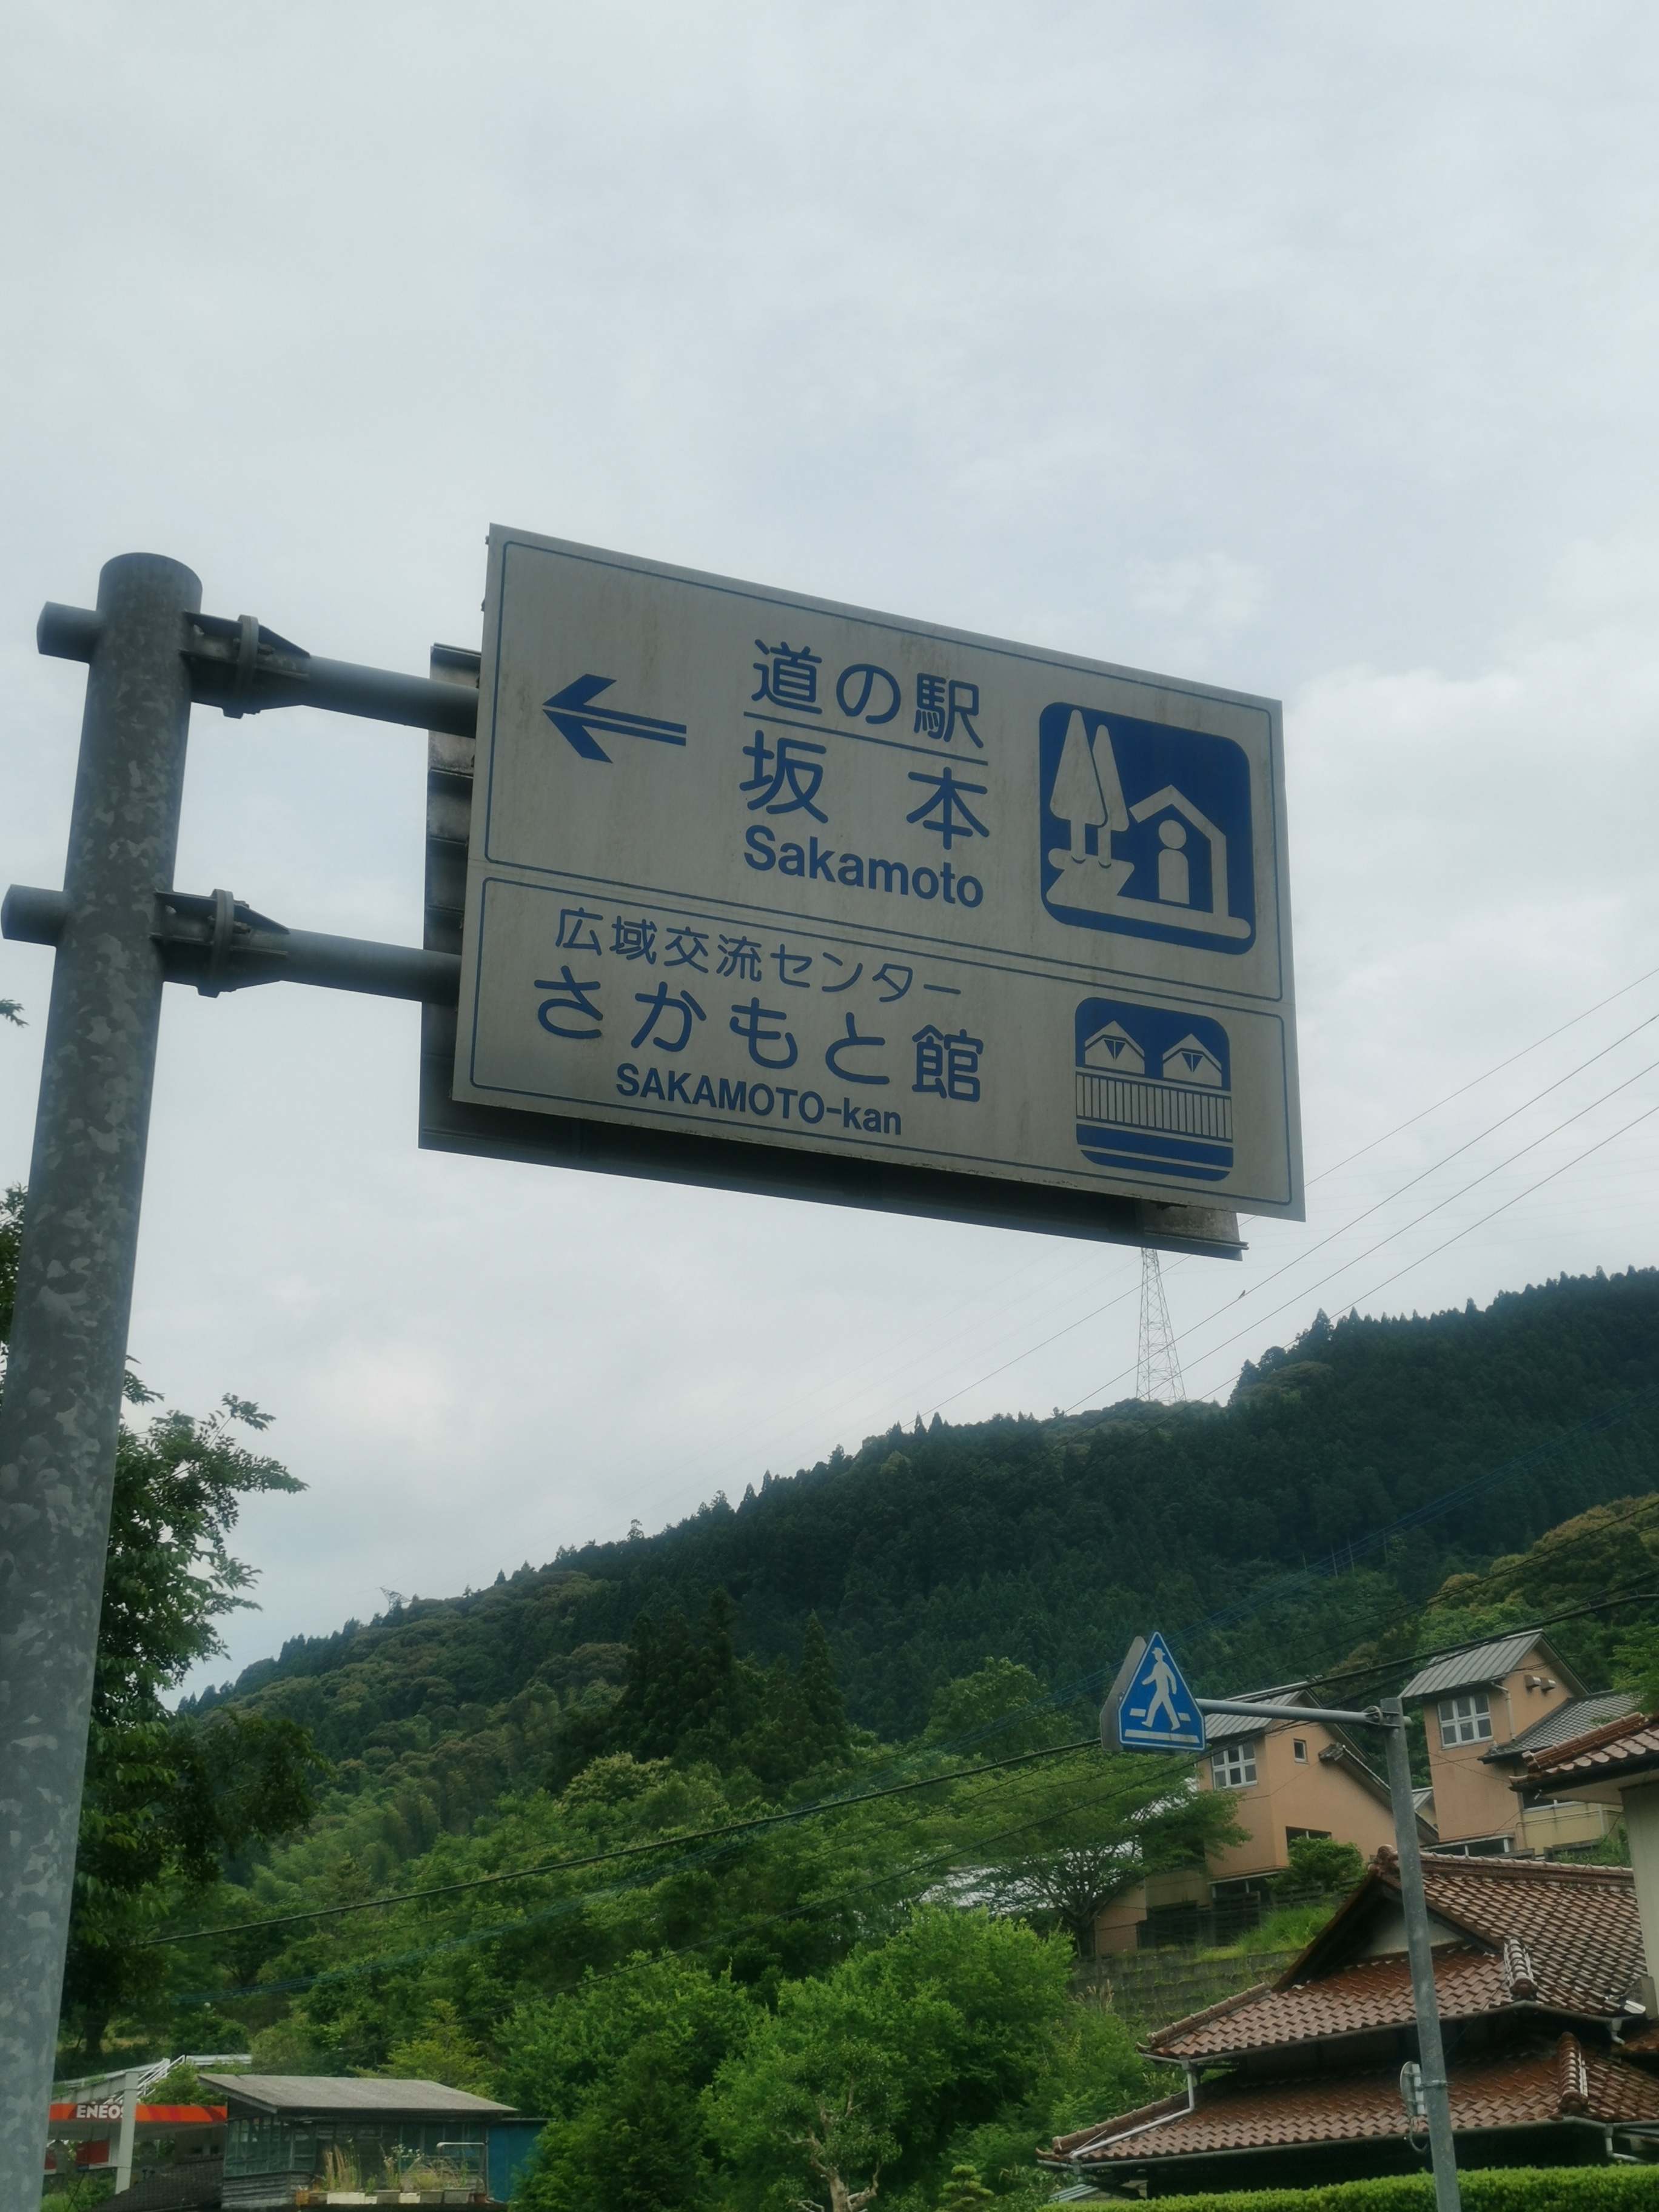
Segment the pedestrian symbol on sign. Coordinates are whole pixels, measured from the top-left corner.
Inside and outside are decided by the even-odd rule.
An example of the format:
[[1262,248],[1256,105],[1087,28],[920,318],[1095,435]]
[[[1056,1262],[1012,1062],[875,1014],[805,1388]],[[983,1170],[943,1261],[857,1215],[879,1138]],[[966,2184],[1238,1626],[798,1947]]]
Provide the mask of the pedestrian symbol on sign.
[[1144,1644],[1133,1650],[1119,1676],[1103,1720],[1116,1725],[1102,1729],[1109,1749],[1202,1752],[1206,1741],[1205,1723],[1197,1705],[1174,1662],[1162,1635],[1155,1632]]

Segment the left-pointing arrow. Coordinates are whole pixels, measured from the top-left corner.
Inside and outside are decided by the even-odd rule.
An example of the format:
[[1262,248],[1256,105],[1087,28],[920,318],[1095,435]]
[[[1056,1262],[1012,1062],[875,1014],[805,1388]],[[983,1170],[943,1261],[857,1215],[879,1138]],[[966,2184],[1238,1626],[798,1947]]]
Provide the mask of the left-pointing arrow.
[[611,757],[596,739],[595,731],[650,739],[675,745],[685,745],[687,726],[590,705],[592,700],[615,680],[589,673],[576,679],[544,702],[544,712],[580,757],[607,763]]

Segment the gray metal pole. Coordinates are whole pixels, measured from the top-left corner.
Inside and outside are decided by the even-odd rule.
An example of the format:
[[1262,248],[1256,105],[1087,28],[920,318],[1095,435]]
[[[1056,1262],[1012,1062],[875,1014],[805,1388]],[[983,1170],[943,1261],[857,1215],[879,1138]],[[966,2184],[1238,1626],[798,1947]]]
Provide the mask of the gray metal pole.
[[1395,1829],[1402,1899],[1435,2185],[1437,2212],[1462,2212],[1426,1903],[1418,1841],[1405,1712],[1399,1698],[1382,1699],[1380,1707],[1387,1749],[1388,1776]]
[[68,914],[56,956],[17,1295],[0,1425],[0,2206],[30,2212],[40,2201],[110,1510],[163,972],[155,896],[173,882],[191,684],[182,652],[185,617],[200,608],[200,583],[186,568],[164,557],[134,554],[111,561],[101,573],[65,874]]

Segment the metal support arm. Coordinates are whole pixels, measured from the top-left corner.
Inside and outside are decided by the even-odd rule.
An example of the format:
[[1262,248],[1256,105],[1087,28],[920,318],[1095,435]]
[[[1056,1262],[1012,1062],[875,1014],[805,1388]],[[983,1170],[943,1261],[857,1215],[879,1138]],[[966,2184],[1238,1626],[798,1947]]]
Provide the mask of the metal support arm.
[[[235,619],[190,613],[181,622],[179,649],[187,665],[191,702],[219,707],[230,718],[297,704],[457,735],[471,735],[476,729],[477,694],[473,687],[319,658],[245,616]],[[100,617],[95,611],[47,603],[38,619],[36,643],[43,654],[90,662],[99,638]]]
[[[453,1006],[459,995],[459,957],[452,954],[287,928],[232,897],[227,890],[204,895],[169,891],[158,896],[152,941],[160,948],[167,981],[193,984],[204,996],[281,981]],[[0,933],[9,939],[57,945],[69,916],[70,901],[64,892],[13,885],[0,905]]]
[[1198,1699],[1194,1700],[1201,1714],[1216,1713],[1301,1721],[1316,1721],[1346,1726],[1384,1724],[1379,1709],[1374,1706],[1364,1711],[1323,1708],[1291,1704],[1274,1704],[1247,1699]]

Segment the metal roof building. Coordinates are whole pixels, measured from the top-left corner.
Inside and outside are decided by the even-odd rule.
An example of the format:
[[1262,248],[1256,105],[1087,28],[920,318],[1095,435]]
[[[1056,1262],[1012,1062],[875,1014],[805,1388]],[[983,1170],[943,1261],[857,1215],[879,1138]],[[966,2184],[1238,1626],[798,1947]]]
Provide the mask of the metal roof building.
[[1530,1652],[1537,1650],[1574,1695],[1583,1695],[1583,1687],[1571,1670],[1564,1665],[1545,1639],[1534,1630],[1522,1630],[1505,1638],[1431,1660],[1404,1686],[1399,1695],[1407,1702],[1439,1697],[1458,1690],[1498,1683],[1520,1666]]
[[1510,1741],[1483,1753],[1483,1763],[1502,1762],[1547,1751],[1602,1728],[1612,1721],[1634,1717],[1639,1710],[1636,1700],[1627,1692],[1610,1691],[1574,1698]]
[[[505,2202],[514,2171],[528,2154],[544,2123],[520,2118],[509,2106],[429,2081],[247,2075],[203,2075],[203,2084],[224,2098],[228,2117],[222,2203],[228,2212],[271,2212],[293,2206],[297,2192],[321,2185],[340,2190],[429,2188],[466,2192],[458,2202]],[[507,2185],[498,2188],[498,2168]]]
[[[1266,1718],[1255,1719],[1244,1715],[1216,1713],[1205,1716],[1206,1744],[1260,1735],[1265,1728],[1275,1724]],[[1274,1686],[1227,1694],[1239,1698],[1273,1704],[1313,1703],[1308,1683],[1304,1680]]]

